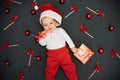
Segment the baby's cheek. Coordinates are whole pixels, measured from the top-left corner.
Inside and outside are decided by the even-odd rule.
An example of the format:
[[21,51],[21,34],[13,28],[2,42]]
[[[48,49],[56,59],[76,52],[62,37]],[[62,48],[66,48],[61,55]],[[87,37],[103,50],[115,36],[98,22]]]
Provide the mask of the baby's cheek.
[[44,30],[48,30],[48,28],[46,27],[44,27]]

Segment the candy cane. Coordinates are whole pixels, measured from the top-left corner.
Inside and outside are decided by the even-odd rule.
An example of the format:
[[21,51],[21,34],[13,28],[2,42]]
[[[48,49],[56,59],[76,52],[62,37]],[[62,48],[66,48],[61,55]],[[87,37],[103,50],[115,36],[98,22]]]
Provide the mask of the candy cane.
[[73,13],[77,11],[77,7],[75,5],[70,7],[71,11],[65,16],[65,19]]
[[12,0],[7,0],[8,5],[9,4],[12,4],[12,1],[14,3],[21,4],[23,3],[18,1]]
[[96,14],[99,16],[102,16],[100,17],[105,18],[105,16],[100,9],[98,9],[95,11],[88,7],[85,8]]
[[83,32],[89,36],[89,37],[94,38],[94,37],[87,32],[87,27],[85,25],[84,27],[82,23],[80,26],[80,31]]
[[31,60],[34,53],[34,51],[29,48],[30,49],[27,49],[26,53],[31,56],[29,56],[28,66],[32,65],[31,64]]
[[86,7],[87,9],[94,13],[98,15],[98,13],[90,8],[88,7]]
[[10,20],[11,23],[4,28],[4,30],[6,30],[13,24],[17,21],[18,17],[17,15],[15,16],[13,16]]
[[112,57],[116,56],[115,55],[120,59],[120,55],[118,53],[116,49],[112,49],[111,52]]
[[8,47],[14,47],[19,46],[19,44],[16,44],[12,45],[8,45]]
[[97,69],[95,69],[91,75],[90,75],[88,79],[90,80],[92,76],[96,73]]
[[89,75],[88,80],[90,80],[95,73],[97,72],[101,72],[102,70],[101,65],[100,67],[100,62],[98,61],[96,61],[96,66],[94,70],[90,76]]
[[10,26],[14,24],[14,22],[11,22],[9,25],[4,28],[4,30],[8,29]]
[[28,63],[29,67],[31,64],[32,55],[30,55]]

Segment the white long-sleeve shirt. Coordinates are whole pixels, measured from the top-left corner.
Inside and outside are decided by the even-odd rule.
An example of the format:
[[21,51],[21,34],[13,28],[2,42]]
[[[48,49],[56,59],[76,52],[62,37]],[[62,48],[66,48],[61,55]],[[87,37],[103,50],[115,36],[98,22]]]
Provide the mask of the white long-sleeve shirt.
[[44,39],[41,38],[39,42],[40,45],[42,46],[46,46],[47,49],[57,49],[65,46],[67,41],[67,45],[68,44],[70,48],[75,47],[75,46],[73,42],[69,36],[65,31],[63,28],[57,28],[51,33],[47,33],[46,38]]

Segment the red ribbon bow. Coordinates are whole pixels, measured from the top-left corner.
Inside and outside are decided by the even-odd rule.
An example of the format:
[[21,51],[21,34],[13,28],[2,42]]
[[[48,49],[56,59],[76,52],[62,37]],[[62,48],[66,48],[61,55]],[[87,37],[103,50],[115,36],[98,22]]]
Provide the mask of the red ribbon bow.
[[4,50],[3,49],[8,47],[9,45],[10,44],[6,41],[5,40],[3,44],[1,48],[0,46],[0,50]]
[[35,52],[31,49],[29,47],[26,51],[27,54],[29,55],[33,55],[34,53]]
[[74,10],[75,13],[77,10],[78,10],[76,6],[74,5],[70,7],[70,10]]
[[113,49],[112,48],[111,54],[113,58],[114,56],[117,52],[117,50]]
[[102,67],[98,65],[94,68],[99,72],[103,71],[102,70]]
[[24,76],[22,72],[19,72],[18,75],[18,80],[23,80]]
[[9,45],[10,44],[6,41],[4,42],[2,47],[5,48],[7,48]]
[[15,22],[18,18],[17,14],[16,16],[13,16],[10,20],[10,22]]
[[80,28],[81,32],[85,32],[87,29],[87,27],[85,26],[81,26]]
[[104,17],[104,15],[100,9],[97,9],[97,12],[98,16]]
[[39,42],[40,38],[44,35],[46,34],[44,33],[38,32],[37,36],[35,36],[36,43],[37,42]]
[[7,0],[8,5],[9,4],[12,4],[12,0]]

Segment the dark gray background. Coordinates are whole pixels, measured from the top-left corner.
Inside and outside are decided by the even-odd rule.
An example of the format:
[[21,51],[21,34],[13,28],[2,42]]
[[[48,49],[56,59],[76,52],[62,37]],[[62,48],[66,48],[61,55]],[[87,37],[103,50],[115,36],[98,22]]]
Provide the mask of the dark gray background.
[[[96,66],[96,60],[99,60],[102,67],[102,72],[98,73],[98,72],[90,79],[93,80],[120,80],[120,59],[116,56],[115,55],[112,59],[110,52],[113,49],[117,49],[119,55],[120,53],[120,40],[119,36],[120,30],[120,23],[119,25],[120,17],[120,12],[119,7],[120,1],[118,0],[65,0],[65,4],[61,4],[60,5],[59,0],[38,0],[38,5],[40,5],[46,3],[50,3],[56,6],[56,7],[63,15],[63,17],[69,12],[70,12],[70,6],[72,5],[76,5],[78,9],[78,11],[69,16],[67,19],[62,18],[64,19],[63,20],[61,27],[63,27],[70,36],[74,42],[77,48],[81,43],[85,43],[90,49],[94,51],[95,55],[89,60],[87,64],[84,65],[75,58],[70,51],[71,56],[76,66],[77,70],[77,74],[79,78],[79,80],[87,80],[87,79],[93,71],[95,66]],[[31,9],[32,11],[31,4],[32,0],[19,0],[24,4],[20,5],[14,3],[10,5],[6,3],[6,0],[0,0],[0,47],[2,46],[4,41],[8,41],[11,44],[17,44],[15,43],[21,44],[17,47],[7,48],[0,51],[0,80],[17,80],[18,78],[17,74],[21,71],[24,75],[24,80],[44,80],[44,72],[45,60],[46,54],[45,56],[46,51],[45,47],[41,47],[37,42],[36,44],[34,37],[30,36],[27,36],[23,33],[27,30],[28,30],[30,31],[32,35],[36,35],[38,31],[42,31],[42,27],[39,23],[39,16],[41,12],[42,11],[37,11],[35,15],[31,15]],[[94,10],[101,9],[104,14],[105,14],[106,18],[104,19],[91,12],[84,7],[88,7],[87,6]],[[26,48],[30,48],[35,51],[35,55],[32,58],[31,65],[29,66],[27,65],[29,57],[26,53]],[[8,25],[10,22],[9,23],[10,18],[15,15],[18,15],[19,17],[18,19],[11,27],[4,31],[4,27]],[[94,40],[84,33],[81,32],[79,28],[80,28],[80,23],[83,23],[86,27],[87,25],[87,32],[94,36]],[[67,80],[65,75],[61,68],[59,68],[59,69],[56,76],[56,80]],[[92,13],[92,17],[90,20],[86,19],[85,15],[88,13]],[[35,59],[36,54],[41,56],[41,61],[39,62],[38,63]],[[110,25],[114,25],[115,30],[113,31],[109,31],[108,28]],[[4,63],[7,60],[11,61],[11,65],[6,67]],[[104,49],[104,53],[100,54],[98,51],[99,47]],[[5,8],[9,8],[10,11],[7,15],[4,11]]]

